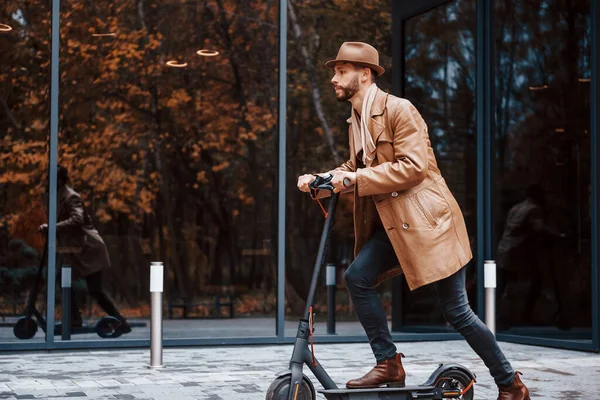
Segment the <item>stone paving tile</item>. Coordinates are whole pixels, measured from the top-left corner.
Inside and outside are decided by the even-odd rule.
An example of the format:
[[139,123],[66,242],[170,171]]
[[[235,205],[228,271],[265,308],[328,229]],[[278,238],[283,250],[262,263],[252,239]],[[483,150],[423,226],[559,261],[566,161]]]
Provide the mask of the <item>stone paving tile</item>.
[[83,388],[93,388],[101,386],[98,382],[91,380],[85,380],[81,381],[76,379],[73,381],[78,387]]
[[141,378],[135,379],[130,379],[134,384],[139,385],[147,384],[152,385],[154,385],[154,380],[151,380],[145,377]]
[[116,388],[120,387],[120,382],[114,379],[108,379],[104,380],[101,380],[95,381],[99,384],[104,387],[109,388]]
[[54,387],[58,389],[76,388],[80,387],[72,381],[70,380],[62,379],[60,380],[50,380]]

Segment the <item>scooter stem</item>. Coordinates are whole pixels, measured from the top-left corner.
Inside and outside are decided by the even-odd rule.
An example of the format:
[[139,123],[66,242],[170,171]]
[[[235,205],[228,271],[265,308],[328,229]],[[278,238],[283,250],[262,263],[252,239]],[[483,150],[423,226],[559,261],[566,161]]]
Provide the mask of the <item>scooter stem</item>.
[[305,321],[309,319],[309,311],[313,304],[315,296],[316,288],[321,269],[327,255],[327,247],[333,223],[336,208],[339,196],[339,193],[332,193],[328,208],[328,213],[322,233],[318,252],[314,268],[310,289],[308,295],[304,317]]

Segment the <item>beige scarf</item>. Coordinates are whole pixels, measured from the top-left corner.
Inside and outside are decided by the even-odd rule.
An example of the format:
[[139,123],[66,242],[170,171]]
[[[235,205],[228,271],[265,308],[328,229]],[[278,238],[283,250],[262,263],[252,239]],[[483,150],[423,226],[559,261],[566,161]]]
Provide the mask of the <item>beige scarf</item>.
[[365,166],[369,167],[374,159],[375,145],[368,126],[370,118],[372,105],[378,90],[377,84],[372,83],[366,92],[363,100],[361,116],[360,119],[354,109],[352,109],[352,117],[351,125],[356,155],[358,156],[361,150],[363,151],[362,160]]

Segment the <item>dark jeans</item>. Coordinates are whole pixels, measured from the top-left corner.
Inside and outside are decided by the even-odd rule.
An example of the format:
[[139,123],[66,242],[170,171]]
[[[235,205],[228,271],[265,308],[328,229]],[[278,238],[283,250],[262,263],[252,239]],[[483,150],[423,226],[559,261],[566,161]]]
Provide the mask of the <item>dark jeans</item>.
[[[375,278],[382,273],[398,264],[394,251],[385,231],[378,230],[360,252],[345,274],[346,283],[358,317],[367,335],[376,360],[381,361],[394,357],[397,350],[394,344],[388,327],[387,318],[380,299],[374,286]],[[500,349],[494,336],[487,327],[475,314],[470,307],[465,287],[465,267],[449,277],[434,283],[442,312],[447,321],[460,333],[489,369],[497,385],[510,385],[514,378],[514,371]]]
[[[87,276],[85,278],[89,294],[104,311],[110,316],[114,317],[123,322],[126,320],[118,311],[114,304],[105,292],[102,286],[102,278],[103,276],[102,271],[98,271]],[[72,296],[71,301],[71,312],[73,324],[80,324],[82,319],[75,296]]]

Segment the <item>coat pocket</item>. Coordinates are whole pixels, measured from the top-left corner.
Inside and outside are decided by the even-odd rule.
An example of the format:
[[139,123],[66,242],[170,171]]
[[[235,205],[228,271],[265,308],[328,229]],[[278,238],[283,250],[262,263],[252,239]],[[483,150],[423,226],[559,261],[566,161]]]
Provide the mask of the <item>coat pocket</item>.
[[425,224],[434,229],[437,227],[437,221],[433,217],[429,211],[427,211],[419,199],[417,194],[410,197],[413,206]]
[[421,190],[412,197],[416,208],[418,208],[425,222],[426,222],[434,229],[444,220],[450,216],[450,209],[448,203],[436,184],[433,184]]
[[394,197],[380,203],[378,207],[380,217],[387,229],[394,228],[399,229],[403,232],[411,231],[415,230],[420,231],[431,231],[432,227],[423,210],[415,199],[415,194],[406,196]]

